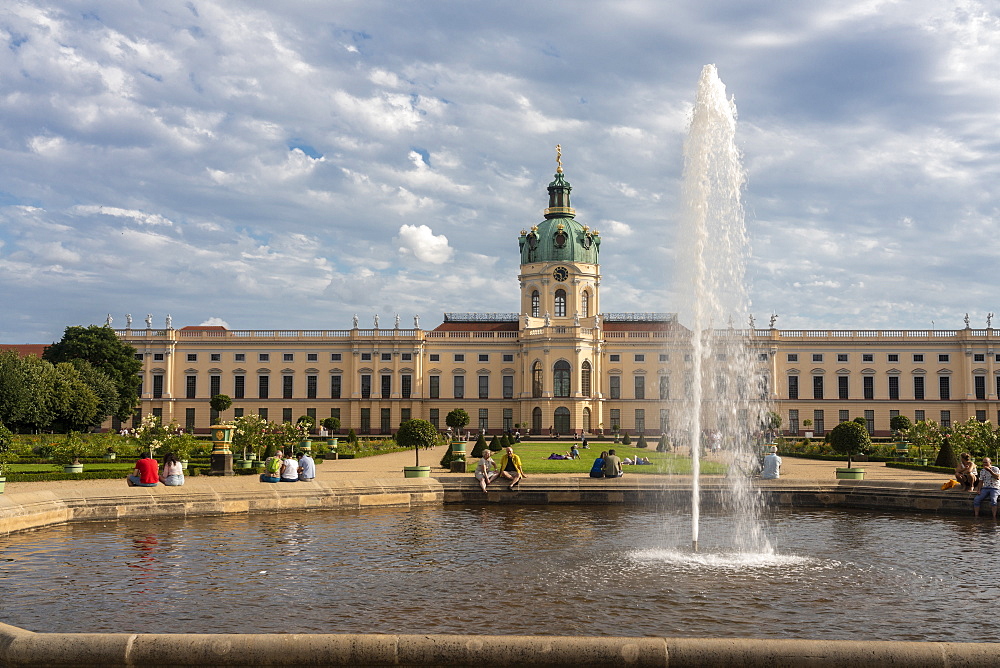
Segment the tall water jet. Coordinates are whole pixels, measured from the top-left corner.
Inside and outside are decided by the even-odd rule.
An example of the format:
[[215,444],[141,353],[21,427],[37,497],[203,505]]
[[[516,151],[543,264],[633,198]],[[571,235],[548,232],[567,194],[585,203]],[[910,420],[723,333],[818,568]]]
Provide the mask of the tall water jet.
[[766,392],[762,392],[763,371],[743,329],[751,309],[745,277],[749,246],[741,197],[746,180],[735,138],[737,112],[734,102],[728,97],[714,65],[706,65],[702,70],[684,152],[683,209],[676,264],[680,271],[677,284],[683,314],[691,325],[690,362],[686,370],[685,387],[679,427],[689,440],[692,463],[692,547],[697,552],[699,543],[701,446],[720,451],[724,449],[729,461],[738,551],[771,551],[756,521],[756,503],[747,472],[753,467],[753,445],[766,411]]

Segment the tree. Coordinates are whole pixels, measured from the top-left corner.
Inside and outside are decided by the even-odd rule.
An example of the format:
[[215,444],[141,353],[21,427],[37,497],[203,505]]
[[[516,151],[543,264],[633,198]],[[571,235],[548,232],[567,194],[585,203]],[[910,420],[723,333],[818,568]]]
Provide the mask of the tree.
[[638,441],[636,447],[642,449],[648,448],[648,446],[644,433],[641,433]]
[[210,398],[210,405],[211,409],[221,416],[221,414],[232,406],[232,400],[227,394],[216,394]]
[[315,418],[309,415],[302,415],[297,419],[296,424],[305,426],[303,428],[307,429],[306,437],[315,427],[316,423]]
[[428,448],[436,444],[438,439],[438,431],[429,421],[418,419],[404,421],[396,435],[397,444],[406,448],[413,447],[415,451],[415,466],[419,466],[419,452],[421,447]]
[[257,414],[246,414],[235,419],[232,445],[234,450],[243,452],[243,460],[247,459],[247,453],[252,452],[256,455],[260,455],[263,447],[266,443],[266,436],[271,424]]
[[448,413],[446,417],[446,425],[453,428],[456,434],[465,428],[470,423],[471,419],[468,413],[464,410],[460,408],[456,408]]
[[99,410],[101,402],[96,392],[86,383],[75,365],[66,361],[55,365],[55,381],[52,388],[52,422],[59,431],[85,431],[99,421]]
[[341,423],[339,418],[331,417],[326,418],[321,422],[322,426],[328,430],[332,434],[337,432],[340,428]]
[[69,362],[76,359],[86,360],[95,368],[104,372],[115,383],[118,393],[115,409],[112,414],[120,420],[126,420],[135,412],[139,403],[138,391],[141,383],[139,375],[143,363],[135,358],[136,352],[132,346],[120,340],[109,326],[92,326],[87,327],[71,326],[66,328],[62,339],[48,347],[43,354],[43,359],[52,363]]
[[942,444],[935,461],[935,466],[943,467],[956,468],[958,465],[958,458],[950,442],[950,438],[944,437]]
[[[938,449],[940,446],[943,451],[942,440],[942,433],[938,423],[932,420],[914,422],[907,431],[904,438],[916,446],[918,453],[923,453],[925,448]],[[949,451],[954,452],[949,444]],[[938,458],[942,457],[939,452]]]
[[55,370],[52,364],[32,356],[21,357],[14,351],[0,352],[0,420],[14,430],[20,432],[37,430],[48,426],[52,421],[52,391],[55,381]]
[[909,431],[912,426],[912,422],[907,416],[901,415],[897,415],[890,418],[889,426],[892,431],[898,434],[902,437],[904,433]]
[[851,421],[839,423],[829,434],[829,443],[835,451],[848,457],[848,469],[852,464],[852,456],[865,452],[871,445],[871,439],[866,428],[857,422]]

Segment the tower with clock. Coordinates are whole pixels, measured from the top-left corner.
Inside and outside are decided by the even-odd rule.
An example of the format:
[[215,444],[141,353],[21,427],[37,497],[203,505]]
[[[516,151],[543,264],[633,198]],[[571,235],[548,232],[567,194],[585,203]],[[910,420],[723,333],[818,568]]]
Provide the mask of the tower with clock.
[[[570,424],[578,425],[590,422],[592,403],[600,399],[600,388],[592,381],[600,378],[601,327],[599,294],[600,276],[598,257],[601,241],[599,232],[577,221],[570,200],[571,186],[564,176],[561,159],[561,149],[557,145],[557,169],[553,180],[548,186],[549,199],[543,221],[520,233],[519,240],[520,254],[521,330],[523,374],[531,381],[525,384],[522,400],[531,404],[522,408],[532,415],[532,431],[553,429],[559,433],[568,433]],[[542,415],[553,416],[556,424],[539,423]]]

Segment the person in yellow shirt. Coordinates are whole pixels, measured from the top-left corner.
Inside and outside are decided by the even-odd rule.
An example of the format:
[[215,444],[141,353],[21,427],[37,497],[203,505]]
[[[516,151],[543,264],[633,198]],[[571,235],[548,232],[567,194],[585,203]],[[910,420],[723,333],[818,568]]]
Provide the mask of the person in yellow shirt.
[[523,471],[520,457],[514,453],[513,448],[508,446],[505,450],[500,460],[498,467],[501,475],[511,481],[509,488],[512,490],[519,483],[521,479],[526,477]]

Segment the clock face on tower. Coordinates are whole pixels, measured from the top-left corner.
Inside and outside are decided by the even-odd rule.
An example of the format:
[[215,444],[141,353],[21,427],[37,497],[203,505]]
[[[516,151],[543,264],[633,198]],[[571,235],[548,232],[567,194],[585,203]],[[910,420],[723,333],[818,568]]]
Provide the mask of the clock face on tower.
[[569,274],[568,270],[564,267],[557,267],[553,272],[553,276],[556,281],[562,282],[567,279]]

